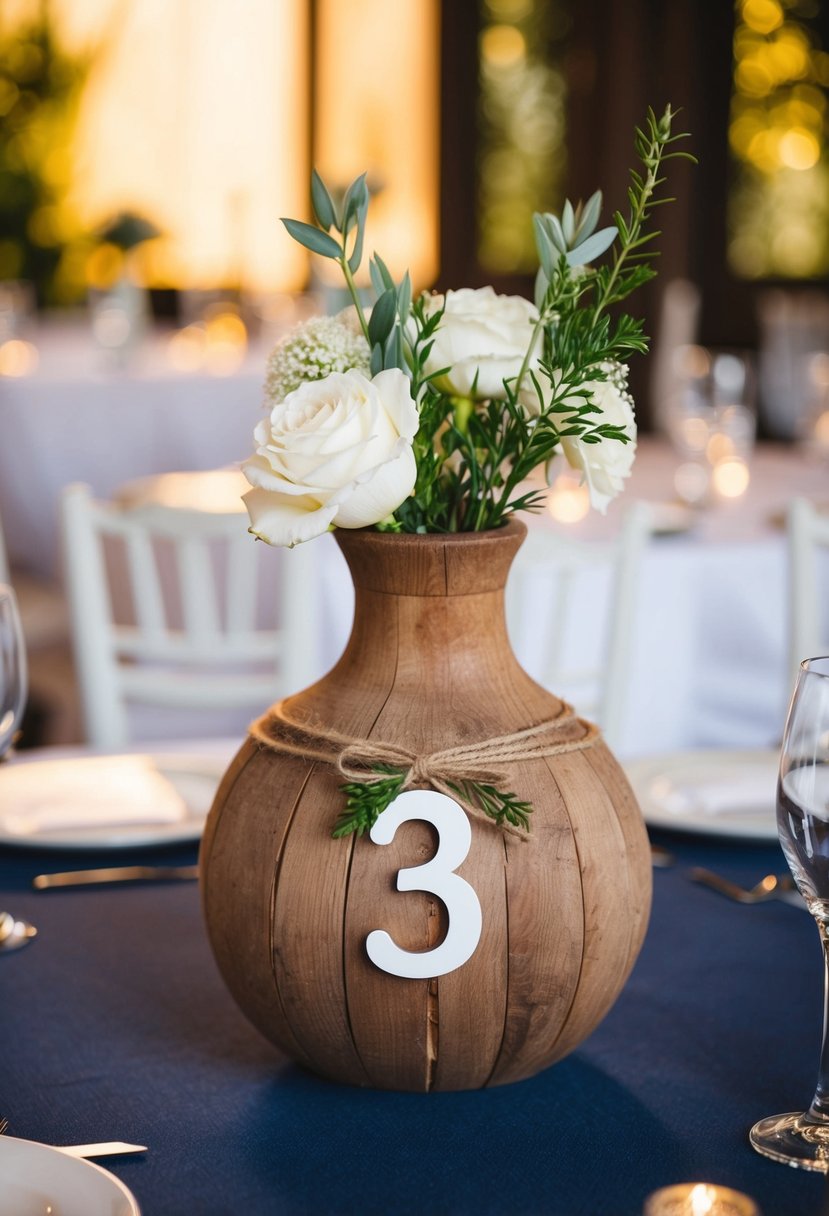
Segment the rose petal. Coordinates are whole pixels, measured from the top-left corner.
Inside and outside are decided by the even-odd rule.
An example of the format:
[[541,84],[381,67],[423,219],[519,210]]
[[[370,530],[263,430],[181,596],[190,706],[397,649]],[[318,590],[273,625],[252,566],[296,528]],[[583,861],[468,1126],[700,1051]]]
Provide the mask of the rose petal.
[[280,495],[256,487],[242,496],[252,522],[249,530],[253,535],[272,545],[292,547],[324,533],[328,530],[336,513],[336,507],[316,505],[311,498],[299,499],[284,498]]
[[[335,514],[334,523],[338,526],[346,528],[360,528],[377,523],[389,516],[409,495],[414,488],[417,470],[413,451],[409,445],[402,441],[404,445],[400,455],[365,474],[342,497]],[[334,499],[328,504],[333,505]]]

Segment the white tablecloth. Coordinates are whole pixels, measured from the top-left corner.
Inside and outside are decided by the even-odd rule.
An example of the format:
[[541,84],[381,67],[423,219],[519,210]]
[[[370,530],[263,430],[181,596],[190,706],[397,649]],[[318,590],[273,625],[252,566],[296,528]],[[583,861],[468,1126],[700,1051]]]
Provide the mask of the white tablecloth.
[[40,357],[34,373],[18,378],[0,377],[0,516],[11,563],[45,578],[59,573],[59,506],[62,487],[74,481],[88,482],[96,495],[107,499],[127,480],[160,472],[209,469],[239,461],[251,452],[253,428],[261,413],[264,349],[252,349],[238,371],[226,376],[176,372],[167,357],[166,337],[160,335],[140,349],[124,372],[115,370],[82,327],[67,325],[34,334]]

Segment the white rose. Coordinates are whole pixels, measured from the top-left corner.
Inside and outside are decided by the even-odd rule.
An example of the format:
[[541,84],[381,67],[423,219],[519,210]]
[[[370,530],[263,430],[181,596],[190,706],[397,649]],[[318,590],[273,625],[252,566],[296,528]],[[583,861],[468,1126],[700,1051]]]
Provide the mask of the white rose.
[[323,533],[332,525],[353,529],[377,523],[394,511],[413,490],[417,471],[411,444],[420,422],[407,377],[398,369],[388,369],[370,379],[356,369],[330,375],[321,380],[309,382],[287,395],[255,429],[256,454],[241,466],[253,489],[244,495],[253,534],[273,545],[293,546]]
[[[431,315],[443,305],[444,311],[425,367],[428,374],[448,368],[447,373],[435,382],[442,391],[465,397],[505,399],[504,379],[517,378],[531,340],[533,326],[539,317],[536,308],[522,297],[498,295],[490,286],[482,288],[448,291],[445,297],[437,295],[427,300],[426,315]],[[539,334],[530,366],[536,367],[541,338]]]
[[588,415],[588,421],[594,426],[598,421],[621,427],[629,438],[628,443],[612,438],[602,438],[596,443],[587,444],[578,438],[562,438],[562,449],[570,466],[581,471],[589,490],[591,505],[604,515],[611,500],[623,490],[625,480],[630,474],[635,455],[637,427],[631,398],[626,391],[609,379],[601,381],[588,381],[582,387],[589,392],[592,402],[599,407],[602,415]]

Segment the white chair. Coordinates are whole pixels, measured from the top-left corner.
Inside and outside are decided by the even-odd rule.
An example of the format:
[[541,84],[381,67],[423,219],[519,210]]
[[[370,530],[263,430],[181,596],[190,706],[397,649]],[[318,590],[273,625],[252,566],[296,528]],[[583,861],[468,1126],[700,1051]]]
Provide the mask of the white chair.
[[[799,664],[803,659],[827,652],[829,648],[829,612],[825,609],[829,579],[829,515],[819,513],[807,499],[795,498],[789,505],[787,524],[789,575],[789,670],[791,681],[795,676]],[[820,561],[822,549],[827,550],[822,571]]]
[[[260,588],[262,546],[247,533],[245,515],[173,508],[154,504],[130,508],[94,501],[88,487],[76,483],[64,491],[62,506],[65,576],[70,605],[75,656],[88,741],[98,748],[124,748],[132,735],[128,708],[134,704],[186,711],[190,720],[204,710],[248,709],[250,716],[263,710],[277,697],[298,691],[316,672],[315,597],[307,585],[313,571],[302,545],[291,551],[267,551],[282,575],[272,600]],[[260,627],[262,599],[272,608],[270,627]]]
[[618,746],[624,720],[626,688],[629,677],[641,556],[654,529],[649,505],[636,501],[626,509],[618,538],[609,544],[576,541],[541,527],[531,529],[515,560],[507,588],[506,604],[508,628],[513,639],[532,639],[531,648],[515,646],[529,673],[547,688],[571,701],[579,713],[599,723],[611,748]]

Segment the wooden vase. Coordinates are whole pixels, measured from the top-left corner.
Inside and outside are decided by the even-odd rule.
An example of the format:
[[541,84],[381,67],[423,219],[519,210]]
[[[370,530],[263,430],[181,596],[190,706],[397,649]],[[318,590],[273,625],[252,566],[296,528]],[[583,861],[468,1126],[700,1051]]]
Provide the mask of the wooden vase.
[[[288,755],[248,739],[221,782],[206,828],[201,855],[203,904],[210,941],[224,979],[238,1004],[261,1032],[302,1065],[333,1080],[364,1086],[415,1091],[468,1089],[507,1083],[530,1076],[573,1050],[608,1012],[628,976],[644,937],[651,901],[650,849],[639,809],[618,764],[601,739],[584,750],[508,764],[508,788],[534,805],[527,840],[471,816],[472,846],[458,873],[472,885],[482,906],[483,926],[478,946],[465,964],[435,980],[399,978],[378,969],[367,957],[367,933],[382,926],[404,950],[432,949],[445,932],[446,912],[440,900],[423,892],[400,893],[396,886],[397,870],[428,860],[435,850],[435,829],[421,821],[402,824],[390,845],[379,847],[366,836],[334,839],[331,831],[345,803],[333,767]],[[285,711],[347,735],[396,743],[424,753],[514,732],[556,715],[561,703],[527,676],[510,650],[502,598],[509,567],[527,529],[514,520],[497,532],[420,536],[339,530],[336,535],[356,585],[354,631],[340,661],[324,679],[285,702]]]

